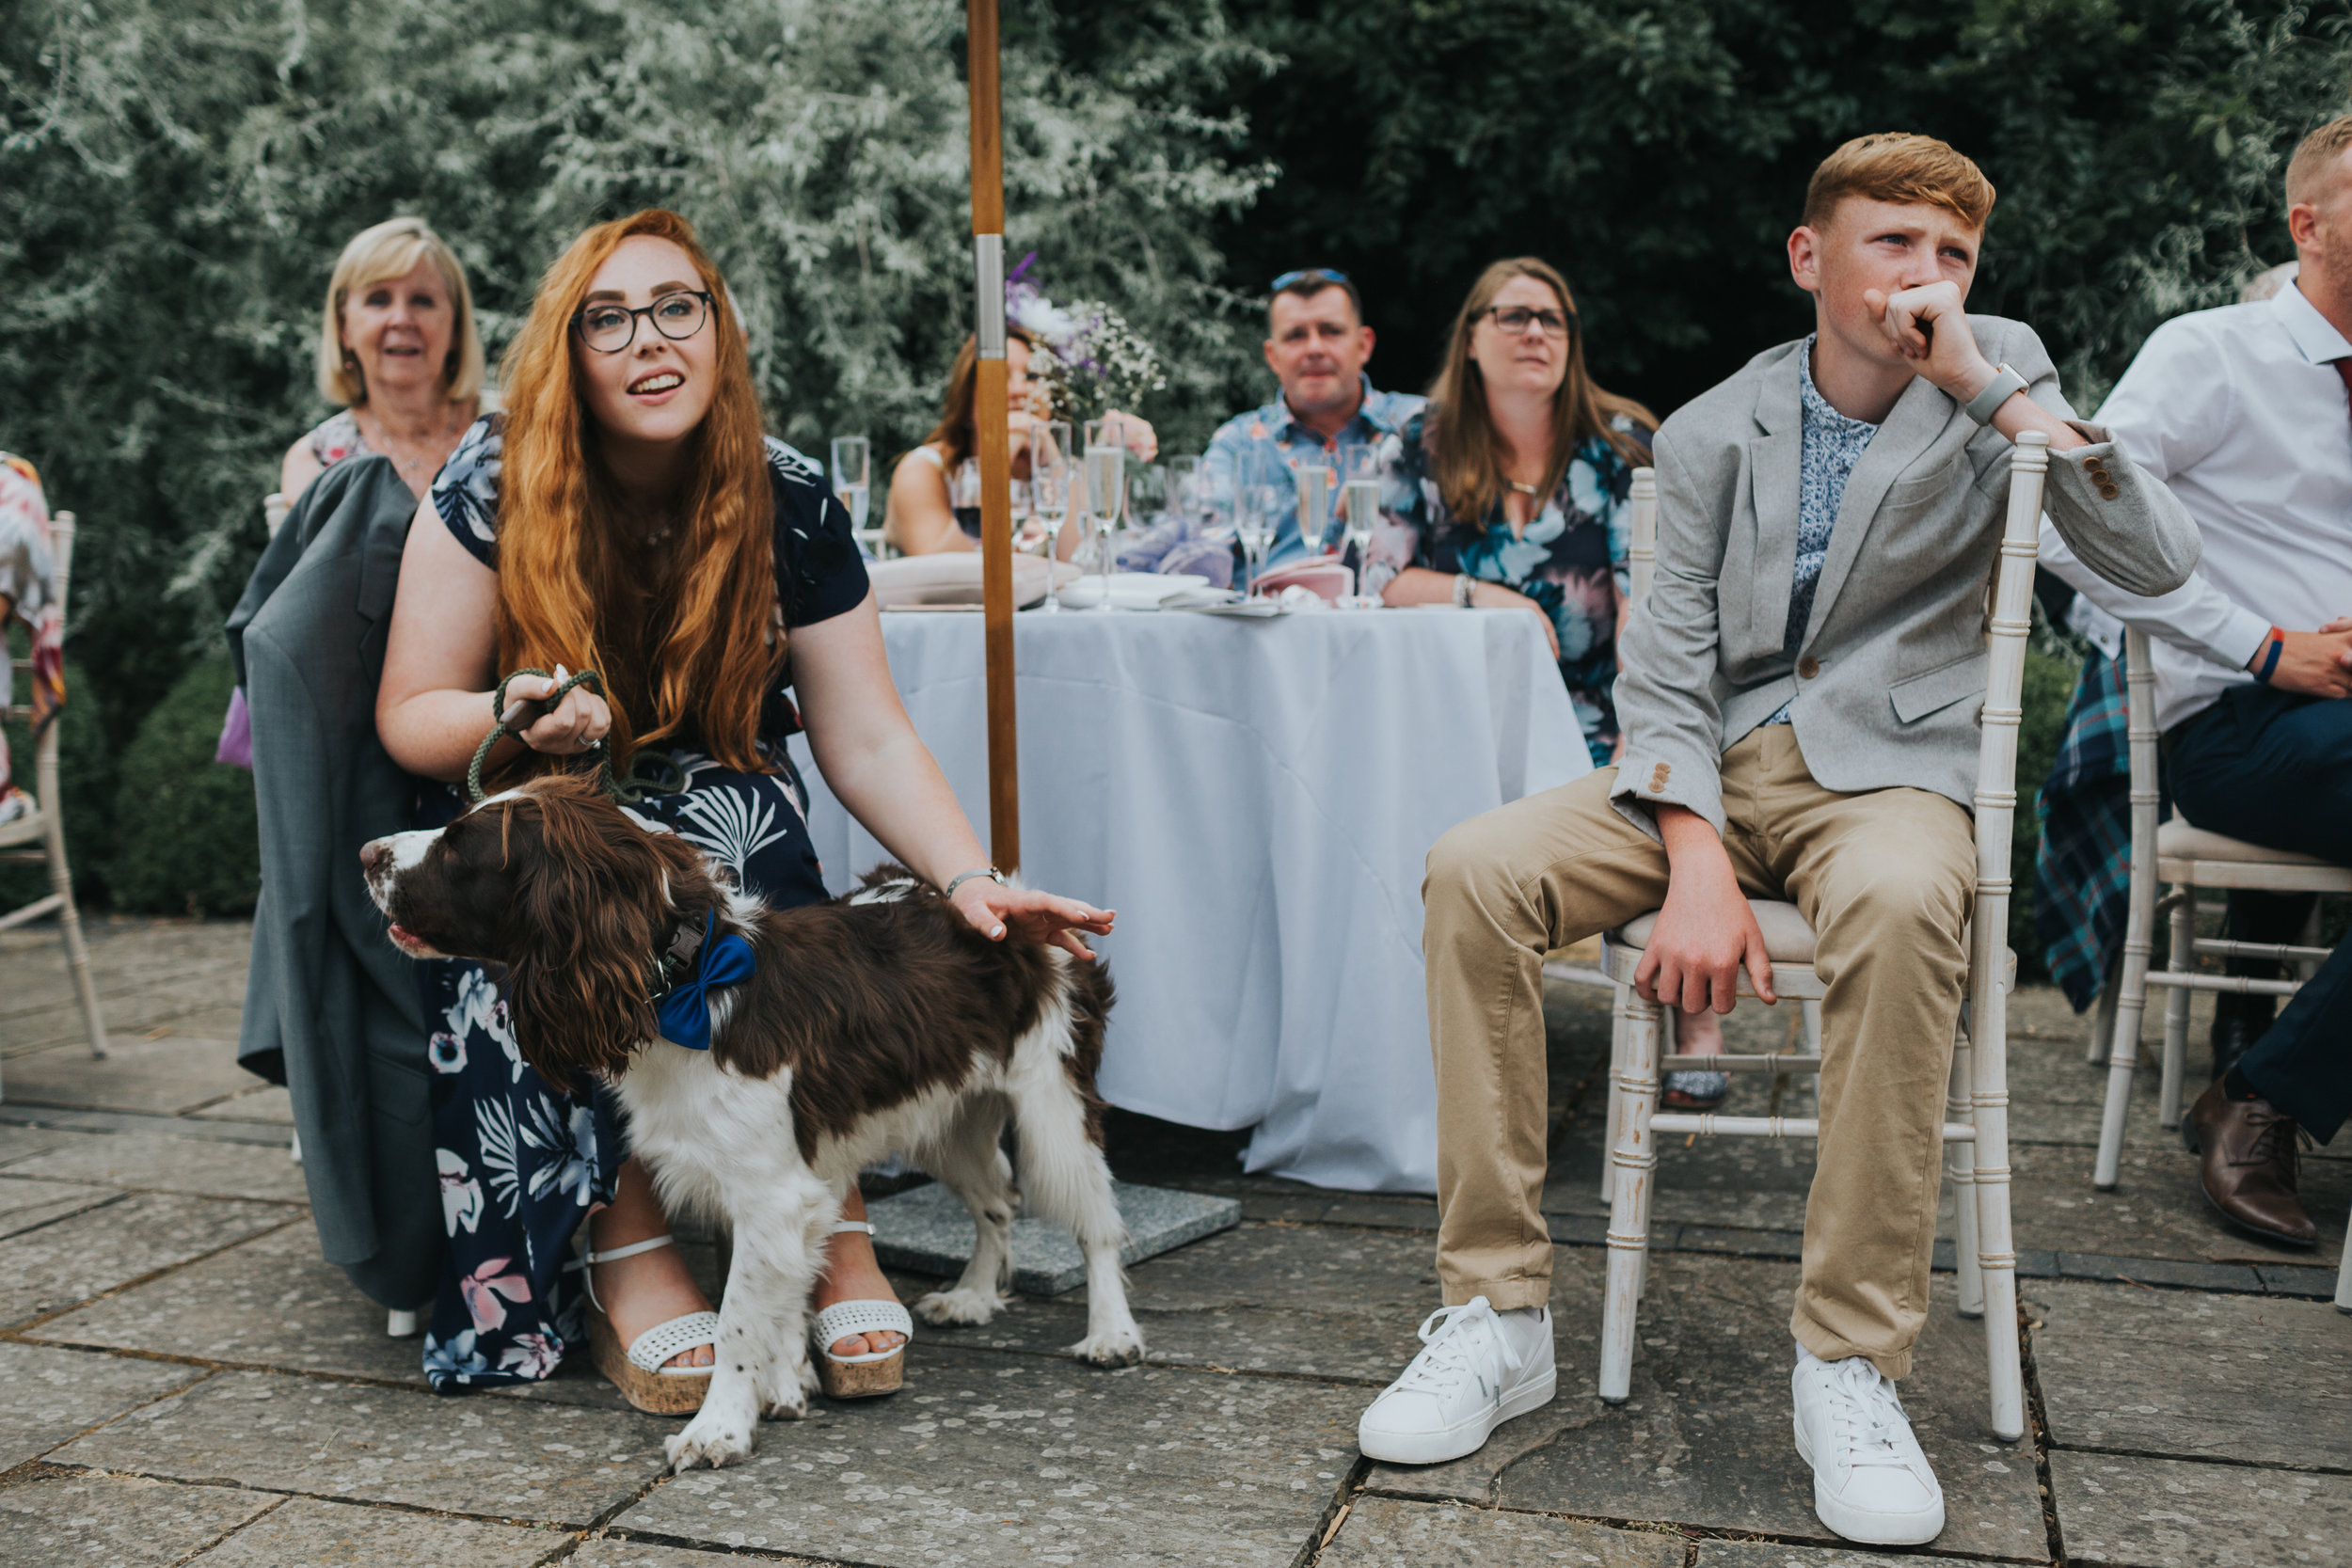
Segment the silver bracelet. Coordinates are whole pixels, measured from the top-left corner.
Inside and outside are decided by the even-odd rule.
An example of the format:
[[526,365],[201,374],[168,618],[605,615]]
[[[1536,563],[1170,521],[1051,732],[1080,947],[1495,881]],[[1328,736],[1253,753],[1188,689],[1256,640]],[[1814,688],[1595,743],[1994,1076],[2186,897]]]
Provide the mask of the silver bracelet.
[[1453,602],[1456,608],[1471,608],[1476,580],[1467,573],[1456,575],[1453,587]]
[[950,879],[945,886],[943,897],[951,901],[960,888],[964,882],[977,879],[986,879],[1004,886],[1007,880],[1004,875],[992,865],[961,873]]

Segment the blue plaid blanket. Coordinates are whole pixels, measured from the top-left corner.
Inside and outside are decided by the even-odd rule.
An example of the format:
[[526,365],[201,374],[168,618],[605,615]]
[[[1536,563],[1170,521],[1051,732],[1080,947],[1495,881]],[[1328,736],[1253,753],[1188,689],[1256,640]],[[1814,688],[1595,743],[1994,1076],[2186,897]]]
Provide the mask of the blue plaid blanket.
[[2127,916],[2130,852],[2128,721],[2124,664],[2094,650],[2086,660],[2069,708],[2063,740],[2038,800],[2043,827],[2035,864],[2035,924],[2049,970],[2079,1014],[2096,1001],[2122,942]]

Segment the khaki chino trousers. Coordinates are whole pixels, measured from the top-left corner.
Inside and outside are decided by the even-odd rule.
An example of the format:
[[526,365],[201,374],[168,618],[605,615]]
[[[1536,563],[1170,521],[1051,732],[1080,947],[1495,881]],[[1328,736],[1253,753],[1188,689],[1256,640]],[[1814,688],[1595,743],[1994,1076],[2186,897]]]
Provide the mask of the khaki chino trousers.
[[[1968,964],[1963,937],[1975,879],[1971,818],[1955,801],[1909,787],[1843,795],[1816,784],[1788,724],[1756,729],[1723,756],[1724,845],[1747,894],[1794,902],[1818,932],[1815,968],[1824,986],[1819,1141],[1791,1334],[1821,1358],[1867,1355],[1889,1377],[1904,1377],[1927,1308],[1943,1149],[1944,1098]],[[1609,804],[1616,769],[1604,768],[1566,786],[1520,800],[1451,830],[1429,853],[1424,889],[1427,992],[1438,1104],[1439,1276],[1447,1305],[1485,1295],[1498,1310],[1539,1307],[1549,1300],[1553,1251],[1540,1203],[1547,1172],[1547,1080],[1541,968],[1546,955],[1662,906],[1669,878],[1665,850]]]

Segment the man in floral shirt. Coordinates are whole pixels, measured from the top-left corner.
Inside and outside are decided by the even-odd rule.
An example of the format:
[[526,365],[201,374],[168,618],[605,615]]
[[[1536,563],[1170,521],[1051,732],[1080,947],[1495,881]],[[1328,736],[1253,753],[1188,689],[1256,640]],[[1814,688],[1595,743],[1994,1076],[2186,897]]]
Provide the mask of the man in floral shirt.
[[1296,521],[1296,491],[1290,473],[1303,452],[1325,451],[1336,467],[1344,450],[1373,444],[1398,431],[1427,401],[1417,394],[1376,391],[1363,370],[1375,348],[1375,331],[1363,322],[1359,294],[1345,274],[1318,268],[1286,273],[1274,281],[1264,355],[1282,389],[1278,400],[1230,420],[1213,436],[1201,468],[1217,489],[1230,494],[1235,484],[1272,484],[1278,492],[1276,529],[1265,564],[1280,564],[1304,554]]

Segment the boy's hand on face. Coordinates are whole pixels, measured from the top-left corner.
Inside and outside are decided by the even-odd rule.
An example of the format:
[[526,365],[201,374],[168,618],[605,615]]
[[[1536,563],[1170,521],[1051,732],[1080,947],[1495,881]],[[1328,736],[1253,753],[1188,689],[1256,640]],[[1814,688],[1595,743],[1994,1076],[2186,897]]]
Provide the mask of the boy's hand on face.
[[1947,279],[1899,291],[1890,295],[1874,289],[1865,291],[1864,301],[1878,319],[1894,351],[1911,363],[1915,373],[1959,402],[1965,404],[1989,386],[1997,372],[1977,346],[1967,325],[1963,293],[1957,284]]

